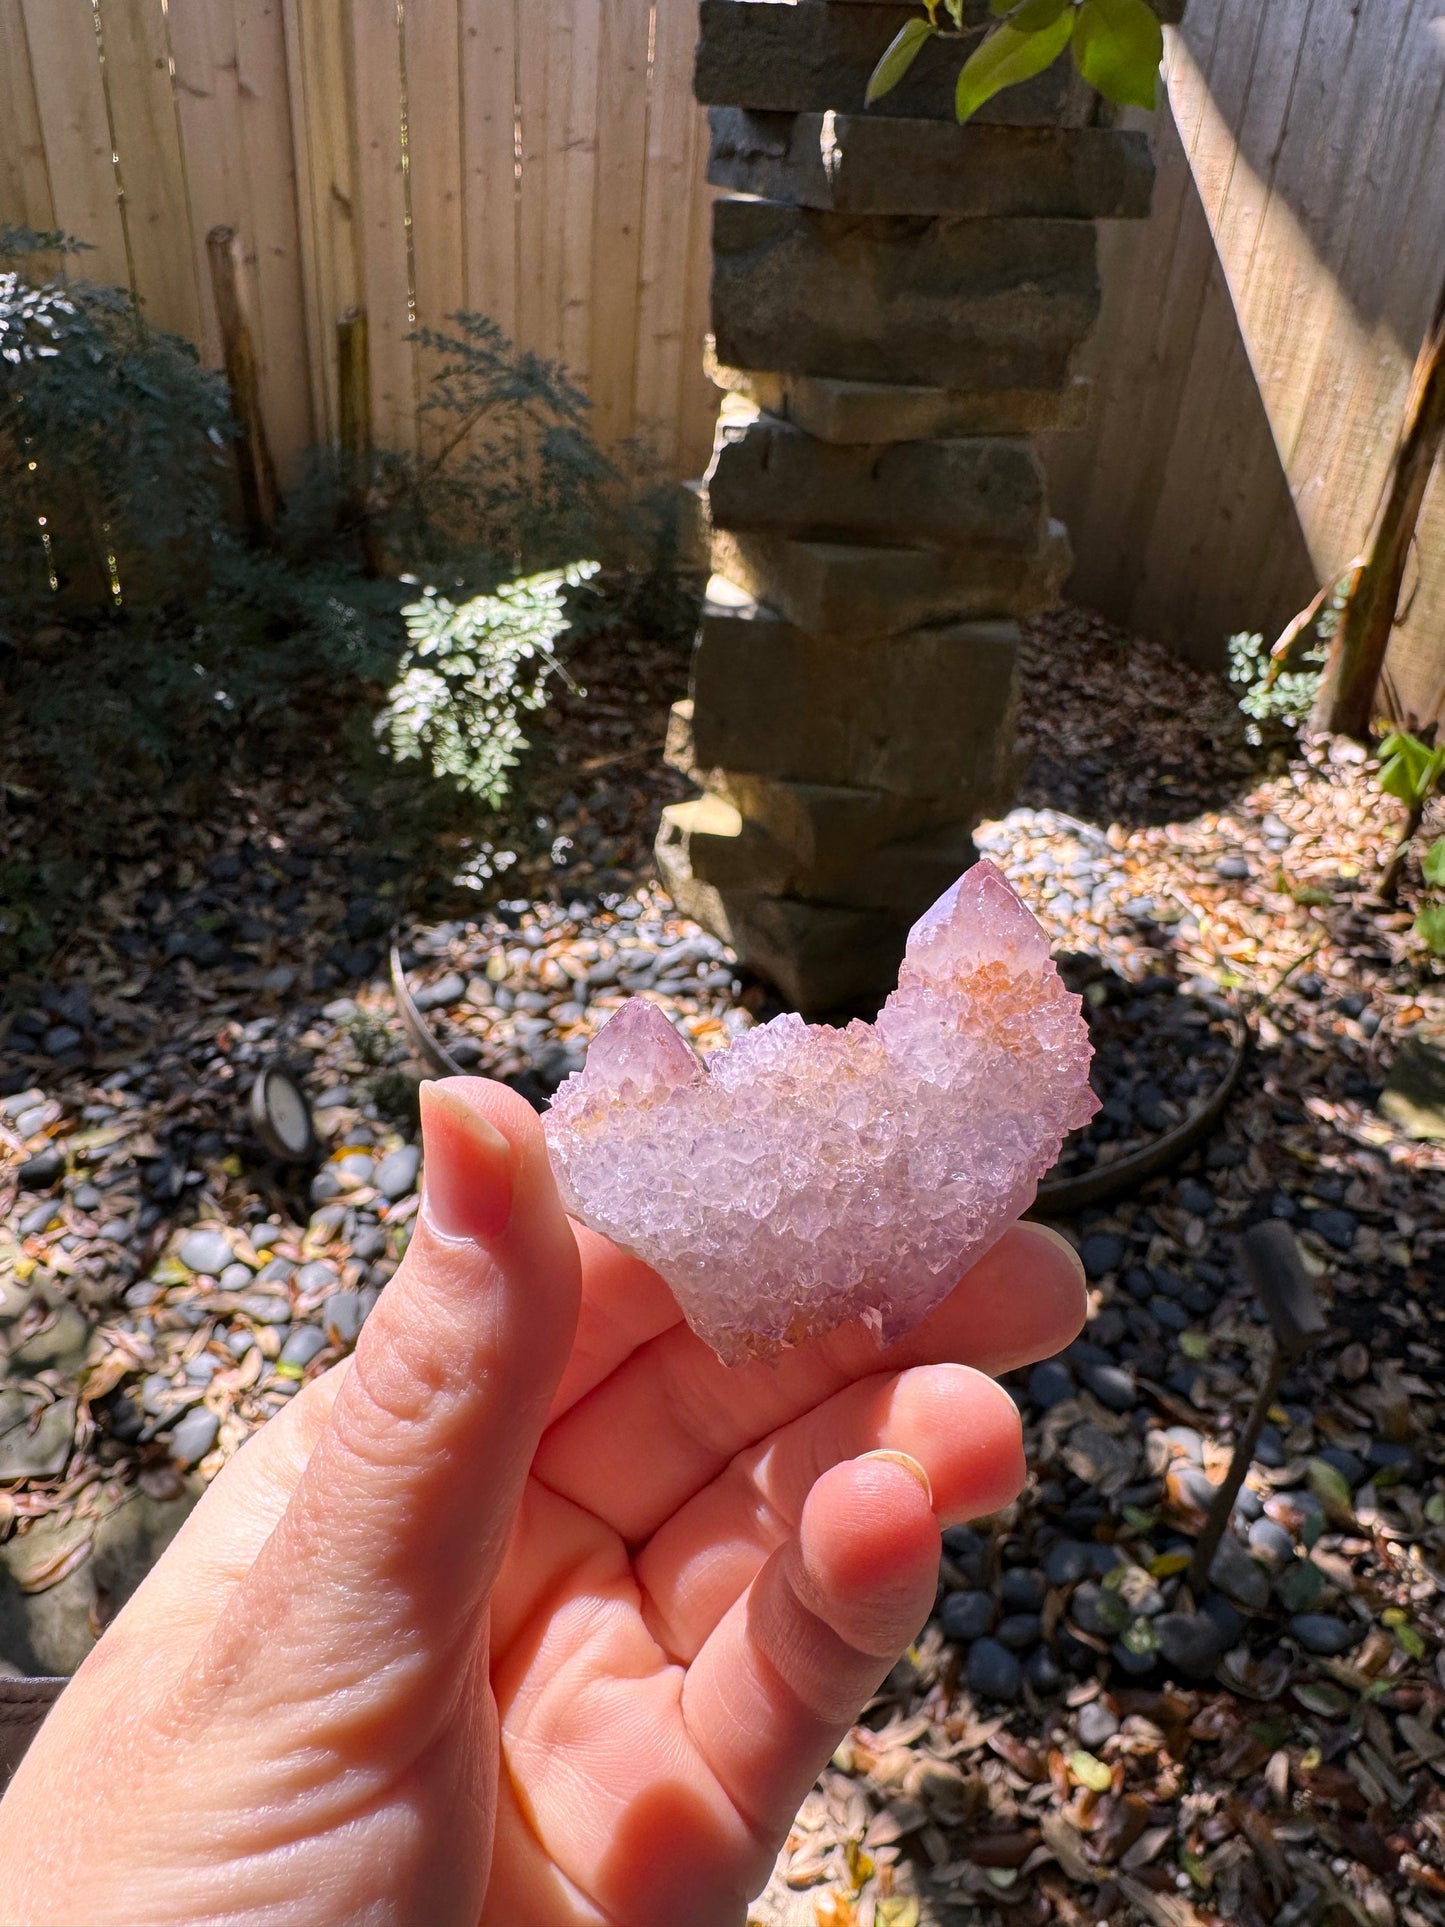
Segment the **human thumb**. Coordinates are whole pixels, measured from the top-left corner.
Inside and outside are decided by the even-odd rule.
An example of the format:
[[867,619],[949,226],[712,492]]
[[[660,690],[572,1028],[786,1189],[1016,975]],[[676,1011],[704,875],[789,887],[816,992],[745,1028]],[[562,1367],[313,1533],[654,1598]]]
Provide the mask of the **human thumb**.
[[[380,1666],[399,1648],[436,1650],[471,1635],[487,1605],[549,1404],[571,1349],[580,1293],[578,1251],[548,1165],[540,1122],[525,1101],[503,1086],[479,1079],[453,1079],[421,1089],[425,1179],[417,1226],[405,1258],[363,1329],[353,1364],[294,1496],[235,1603],[235,1616],[260,1613],[274,1654],[276,1637],[302,1645],[335,1631],[316,1624],[316,1603],[328,1602],[344,1619],[350,1666]],[[311,1602],[313,1610],[298,1616],[278,1609],[278,1596]]]

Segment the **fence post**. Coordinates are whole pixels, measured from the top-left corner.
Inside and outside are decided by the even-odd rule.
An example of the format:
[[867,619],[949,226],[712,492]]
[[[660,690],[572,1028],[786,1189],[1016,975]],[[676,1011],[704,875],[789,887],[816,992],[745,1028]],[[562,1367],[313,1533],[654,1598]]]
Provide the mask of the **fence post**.
[[220,224],[207,233],[207,255],[231,402],[238,429],[236,457],[245,521],[254,541],[268,542],[273,534],[281,500],[261,409],[254,340],[238,272],[236,231]]

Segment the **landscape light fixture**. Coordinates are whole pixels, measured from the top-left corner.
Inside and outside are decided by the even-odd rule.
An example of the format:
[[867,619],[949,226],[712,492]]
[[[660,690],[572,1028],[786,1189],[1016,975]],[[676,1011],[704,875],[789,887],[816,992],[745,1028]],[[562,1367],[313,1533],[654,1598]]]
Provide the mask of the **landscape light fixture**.
[[249,1113],[252,1128],[264,1147],[280,1162],[299,1163],[308,1160],[317,1148],[311,1108],[301,1087],[294,1079],[278,1068],[270,1067],[260,1073],[251,1091]]

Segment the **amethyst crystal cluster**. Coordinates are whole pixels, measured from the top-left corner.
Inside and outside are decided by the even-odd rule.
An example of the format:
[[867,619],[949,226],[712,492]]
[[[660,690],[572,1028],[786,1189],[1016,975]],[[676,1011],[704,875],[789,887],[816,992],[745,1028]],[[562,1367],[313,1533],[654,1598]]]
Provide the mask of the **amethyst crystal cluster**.
[[789,1014],[757,1029],[703,1062],[652,1002],[626,1004],[597,1036],[583,1070],[560,1087],[546,1122],[548,1147],[569,1211],[654,1267],[670,1284],[691,1327],[729,1364],[760,1357],[860,1318],[886,1343],[918,1324],[1029,1205],[1068,1132],[1087,1123],[1099,1107],[1088,1081],[1091,1052],[1080,999],[1064,989],[1040,926],[993,865],[981,861],[912,929],[898,985],[874,1024],[816,1028]]

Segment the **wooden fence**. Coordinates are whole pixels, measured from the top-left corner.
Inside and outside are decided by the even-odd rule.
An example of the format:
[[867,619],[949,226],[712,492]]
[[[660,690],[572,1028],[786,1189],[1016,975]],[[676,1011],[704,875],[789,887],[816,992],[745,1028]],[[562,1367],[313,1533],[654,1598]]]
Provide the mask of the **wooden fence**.
[[[1169,33],[1168,108],[1158,116],[1159,191],[1150,223],[1117,225],[1105,235],[1105,311],[1091,351],[1096,382],[1090,432],[1050,451],[1055,497],[1078,552],[1075,595],[1202,662],[1222,661],[1225,637],[1240,628],[1275,633],[1364,545],[1391,458],[1415,356],[1445,274],[1445,18],[1438,0],[1191,0],[1182,29]],[[1407,584],[1410,612],[1391,650],[1387,682],[1398,712],[1425,720],[1445,716],[1445,475],[1435,475]]]
[[257,343],[263,415],[284,478],[309,444],[337,436],[337,325],[354,308],[366,311],[372,428],[379,442],[414,447],[426,366],[410,335],[460,309],[487,314],[522,346],[565,361],[593,398],[598,437],[610,446],[632,443],[669,475],[701,472],[716,400],[701,372],[707,281],[706,127],[690,93],[696,9],[642,0],[51,0],[0,0],[0,220],[63,230],[92,244],[73,271],[134,290],[155,322],[195,340],[216,365],[221,351],[206,258],[206,233],[222,223],[236,229]]
[[[716,401],[700,370],[709,274],[703,123],[689,92],[696,8],[683,0],[0,0],[0,219],[68,230],[94,244],[80,271],[134,288],[154,319],[220,356],[204,241],[218,223],[237,229],[259,353],[263,411],[282,474],[339,427],[336,326],[351,309],[366,310],[372,424],[378,440],[413,446],[425,368],[409,334],[462,307],[490,314],[521,344],[565,361],[592,394],[601,440],[643,444],[663,471],[684,478],[704,465]],[[1091,429],[1050,449],[1055,495],[1079,552],[1074,594],[1201,661],[1218,661],[1233,629],[1277,630],[1364,542],[1387,469],[1413,358],[1445,268],[1445,23],[1438,0],[1191,0],[1184,28],[1169,35],[1168,103],[1157,119],[1161,180],[1154,219],[1105,232],[1106,309],[1091,352],[1096,381]],[[1421,526],[1410,613],[1390,657],[1391,686],[1400,709],[1424,718],[1445,713],[1445,481],[1436,478]]]

